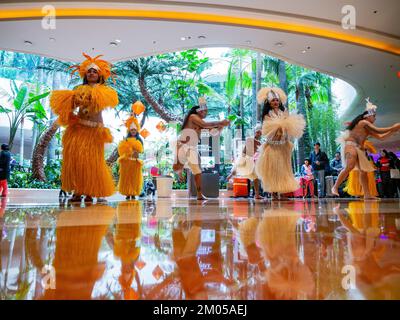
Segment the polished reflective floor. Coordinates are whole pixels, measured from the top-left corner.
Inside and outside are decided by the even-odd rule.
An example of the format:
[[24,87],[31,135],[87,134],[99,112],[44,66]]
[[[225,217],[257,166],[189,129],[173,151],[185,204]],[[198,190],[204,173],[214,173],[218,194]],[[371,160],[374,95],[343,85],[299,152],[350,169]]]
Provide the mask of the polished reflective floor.
[[64,202],[19,204],[3,198],[0,214],[1,241],[0,246],[0,299],[174,299],[400,299],[400,204],[398,199],[369,202],[342,200],[268,202],[248,200],[221,199],[204,202],[185,199],[169,199],[134,201],[110,201],[106,204],[71,205]]

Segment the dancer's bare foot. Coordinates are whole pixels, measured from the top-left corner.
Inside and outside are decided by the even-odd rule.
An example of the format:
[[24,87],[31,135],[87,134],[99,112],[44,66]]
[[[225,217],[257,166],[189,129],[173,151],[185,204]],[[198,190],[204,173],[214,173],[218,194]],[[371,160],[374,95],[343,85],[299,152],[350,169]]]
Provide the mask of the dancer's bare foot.
[[254,199],[258,200],[262,200],[265,198],[263,197],[262,196],[258,194],[259,195],[255,195]]
[[339,192],[338,194],[338,190],[335,186],[333,187],[332,187],[331,191],[334,196],[340,197]]
[[382,200],[378,197],[372,196],[364,196],[364,198],[362,199],[367,200],[372,200],[378,201]]

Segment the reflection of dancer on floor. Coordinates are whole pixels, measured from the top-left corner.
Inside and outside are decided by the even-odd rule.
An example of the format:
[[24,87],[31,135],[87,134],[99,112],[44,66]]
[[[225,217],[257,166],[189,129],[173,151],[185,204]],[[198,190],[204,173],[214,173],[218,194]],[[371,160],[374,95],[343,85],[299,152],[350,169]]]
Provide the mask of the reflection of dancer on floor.
[[259,155],[258,151],[261,144],[260,140],[262,133],[261,126],[257,126],[255,129],[255,133],[253,138],[247,138],[246,143],[244,147],[241,155],[235,163],[233,167],[231,172],[227,178],[228,182],[233,176],[238,175],[245,178],[252,180],[254,184],[254,189],[255,193],[254,198],[257,199],[264,199],[260,194],[260,181],[257,176],[255,172],[255,162]]
[[291,156],[293,148],[293,144],[291,140],[299,138],[302,136],[305,125],[305,121],[302,115],[294,114],[289,114],[287,109],[284,106],[287,100],[286,95],[282,89],[278,88],[262,88],[257,95],[258,103],[263,104],[263,109],[262,118],[263,122],[262,133],[266,138],[266,142],[261,146],[260,155],[256,162],[256,172],[262,183],[265,192],[273,193],[273,199],[277,199],[277,193],[287,193],[292,192],[298,189],[299,185],[293,174],[291,162]]
[[104,83],[111,75],[111,67],[109,63],[96,57],[92,58],[84,54],[87,59],[80,65],[75,68],[83,79],[83,83],[72,90],[55,90],[50,97],[50,105],[53,112],[58,116],[58,123],[66,128],[62,139],[63,151],[63,161],[61,173],[62,189],[67,192],[74,192],[71,202],[80,202],[82,194],[86,196],[86,201],[93,201],[92,197],[100,198],[110,196],[114,193],[114,183],[112,177],[111,170],[107,165],[104,158],[104,147],[106,143],[111,143],[113,139],[110,130],[103,125],[102,111],[110,107],[115,107],[118,103],[118,96],[115,90]]
[[332,189],[332,193],[339,197],[338,188],[347,177],[352,169],[356,169],[360,171],[360,183],[364,191],[364,199],[377,199],[376,197],[372,196],[368,186],[367,172],[371,172],[376,171],[374,167],[368,160],[365,154],[364,145],[366,139],[370,136],[382,140],[395,133],[400,130],[400,122],[390,127],[384,128],[379,128],[373,125],[376,119],[376,111],[377,107],[367,100],[366,110],[355,118],[348,126],[346,131],[341,136],[338,140],[342,145],[342,154],[345,154],[345,168],[341,171],[335,184]]
[[173,169],[178,175],[181,181],[185,180],[182,173],[184,168],[189,168],[194,176],[197,193],[197,199],[200,200],[206,199],[202,193],[201,188],[201,176],[200,159],[197,147],[200,138],[201,130],[206,129],[208,130],[215,129],[221,130],[230,123],[228,120],[208,122],[202,120],[207,117],[208,109],[204,98],[199,100],[199,106],[192,107],[184,120],[182,127],[182,131],[177,142],[177,147],[176,158],[174,162]]

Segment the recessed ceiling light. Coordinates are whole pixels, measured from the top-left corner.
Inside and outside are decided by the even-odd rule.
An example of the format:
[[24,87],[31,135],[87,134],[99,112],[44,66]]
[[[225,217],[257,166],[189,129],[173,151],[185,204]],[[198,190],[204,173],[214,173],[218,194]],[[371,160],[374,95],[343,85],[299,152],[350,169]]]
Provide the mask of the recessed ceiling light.
[[276,45],[274,46],[281,47],[282,47],[286,44],[283,42],[278,42],[274,44]]
[[183,37],[179,38],[183,41],[192,39],[191,38],[191,36],[185,36],[187,37]]
[[51,38],[50,36],[49,41],[54,42],[56,41],[56,39],[52,37]]
[[118,43],[113,41],[109,43],[109,45],[114,47],[118,46]]
[[303,53],[303,54],[307,52],[306,50],[302,50],[301,53]]
[[344,67],[348,68],[352,68],[353,66],[353,64],[348,64]]
[[26,46],[32,46],[33,44],[31,41],[25,40],[24,43]]
[[117,43],[121,43],[121,40],[119,39],[115,39],[116,44]]
[[206,39],[206,36],[202,35],[198,36],[198,39]]
[[156,44],[156,41],[154,39],[152,43],[155,44]]
[[374,15],[375,14],[379,12],[376,10],[373,11]]
[[251,40],[246,40],[246,44],[251,44]]

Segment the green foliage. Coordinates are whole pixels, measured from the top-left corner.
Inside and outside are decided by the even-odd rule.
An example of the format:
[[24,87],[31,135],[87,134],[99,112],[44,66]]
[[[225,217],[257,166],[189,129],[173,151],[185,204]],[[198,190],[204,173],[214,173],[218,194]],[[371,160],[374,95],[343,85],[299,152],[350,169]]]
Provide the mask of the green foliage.
[[33,88],[32,84],[24,83],[18,88],[15,81],[11,81],[10,84],[12,95],[7,96],[9,105],[8,107],[0,106],[0,112],[7,116],[9,124],[9,139],[8,143],[11,149],[12,148],[14,139],[18,129],[26,117],[37,123],[43,123],[43,119],[47,119],[46,113],[40,102],[40,100],[48,96],[51,92],[38,93],[37,87]]
[[61,172],[61,160],[52,160],[44,167],[47,180],[44,182],[33,179],[31,172],[25,172],[14,170],[11,173],[9,183],[9,188],[25,188],[48,189],[59,189],[61,186],[61,182],[60,178]]

